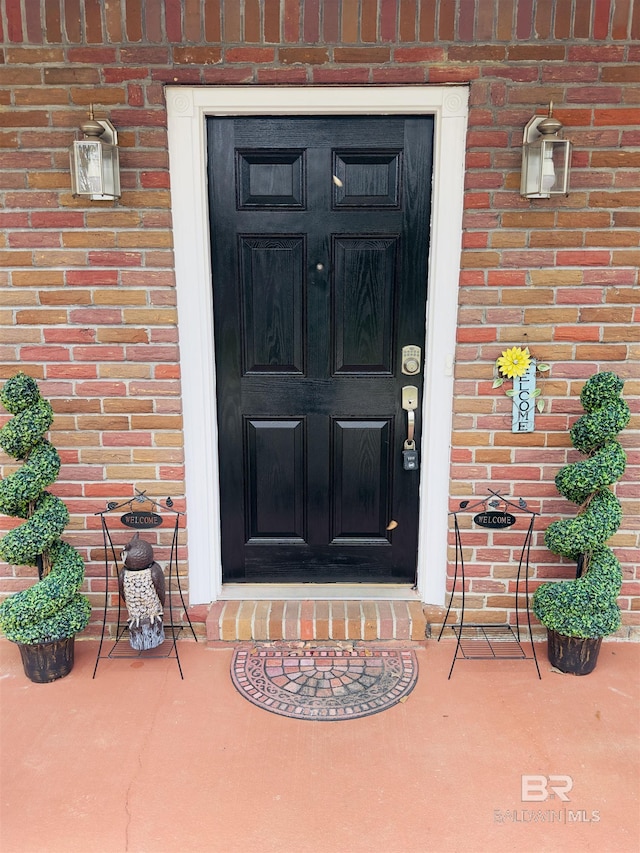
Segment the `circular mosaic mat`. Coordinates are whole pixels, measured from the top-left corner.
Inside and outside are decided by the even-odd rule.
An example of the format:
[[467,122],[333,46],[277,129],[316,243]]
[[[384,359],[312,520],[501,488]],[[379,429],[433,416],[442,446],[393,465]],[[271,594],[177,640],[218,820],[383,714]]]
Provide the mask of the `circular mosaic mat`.
[[234,685],[245,698],[259,707],[280,715],[301,719],[332,721],[364,717],[387,709],[406,698],[416,684],[418,673],[417,659],[413,651],[401,649],[278,649],[271,647],[249,649],[236,649],[231,663],[231,674]]

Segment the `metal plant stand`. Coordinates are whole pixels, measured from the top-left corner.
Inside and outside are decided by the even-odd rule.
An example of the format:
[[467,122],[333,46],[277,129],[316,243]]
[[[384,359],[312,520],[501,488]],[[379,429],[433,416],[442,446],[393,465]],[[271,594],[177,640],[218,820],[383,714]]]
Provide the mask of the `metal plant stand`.
[[[462,589],[462,603],[459,623],[448,626],[457,638],[456,647],[448,677],[450,679],[457,660],[534,660],[538,678],[541,678],[532,633],[529,600],[529,559],[535,519],[538,514],[527,509],[526,501],[519,499],[517,505],[499,493],[489,489],[489,496],[474,503],[462,501],[458,510],[453,512],[456,551],[454,581],[447,611],[438,638],[439,642],[445,629],[456,590],[456,585],[460,574]],[[465,569],[461,533],[458,519],[461,514],[476,512],[472,520],[480,526],[491,529],[504,529],[517,521],[517,513],[529,516],[529,522],[520,554],[516,580],[515,601],[515,625],[465,622]],[[530,655],[524,650],[520,632],[521,596],[525,599],[524,605],[531,649]],[[482,512],[476,513],[480,507]]]
[[[102,632],[93,674],[95,678],[100,659],[167,658],[175,658],[182,680],[184,677],[179,657],[177,642],[182,630],[190,629],[194,639],[197,643],[197,638],[188,614],[181,586],[177,563],[177,553],[179,520],[183,514],[173,508],[173,502],[170,497],[162,504],[136,489],[136,496],[122,503],[110,502],[105,510],[95,513],[101,520],[105,559],[105,594]],[[173,531],[167,577],[167,589],[169,621],[164,623],[166,637],[163,643],[156,648],[142,651],[133,650],[128,642],[129,626],[127,620],[123,618],[123,604],[118,590],[118,615],[115,641],[105,638],[107,618],[110,579],[115,578],[110,572],[111,564],[115,570],[116,590],[120,567],[108,522],[110,514],[127,507],[131,510],[128,515],[139,517],[144,514],[134,510],[134,504],[138,506],[146,504],[152,508],[147,512],[148,517],[154,519],[154,523],[136,525],[134,529],[148,529],[162,525],[164,519],[160,513],[170,513],[169,518],[173,524]],[[173,610],[172,588],[175,579],[187,624],[176,623]],[[107,652],[103,653],[104,642],[111,645]],[[120,519],[123,526],[132,527],[135,525],[127,525]]]

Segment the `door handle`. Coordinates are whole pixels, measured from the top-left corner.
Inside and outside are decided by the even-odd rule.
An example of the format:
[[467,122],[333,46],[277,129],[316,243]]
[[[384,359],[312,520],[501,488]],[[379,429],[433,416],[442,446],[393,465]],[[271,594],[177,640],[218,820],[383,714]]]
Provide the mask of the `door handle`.
[[417,470],[418,466],[418,456],[415,446],[415,413],[418,403],[418,388],[415,386],[404,386],[402,389],[402,408],[407,411],[407,436],[403,446],[403,466],[405,470]]
[[415,428],[415,415],[413,410],[409,410],[407,413],[407,438],[405,442],[405,449],[408,449],[407,445],[415,446],[414,434]]

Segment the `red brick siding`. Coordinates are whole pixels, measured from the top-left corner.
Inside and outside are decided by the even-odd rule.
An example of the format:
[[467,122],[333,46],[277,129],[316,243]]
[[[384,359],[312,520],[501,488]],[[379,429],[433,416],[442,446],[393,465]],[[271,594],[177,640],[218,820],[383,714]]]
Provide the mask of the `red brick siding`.
[[[55,491],[66,499],[73,514],[68,534],[87,556],[87,587],[98,612],[103,591],[102,542],[96,511],[109,499],[131,498],[134,485],[160,497],[184,495],[180,378],[175,303],[164,84],[396,84],[469,82],[470,103],[451,479],[451,505],[498,484],[542,512],[540,532],[550,519],[574,510],[556,495],[553,475],[573,454],[566,431],[579,412],[578,393],[584,379],[597,369],[612,369],[624,376],[637,430],[640,227],[640,114],[637,91],[640,80],[640,2],[625,0],[573,4],[559,0],[313,0],[211,0],[202,15],[199,2],[51,3],[41,0],[11,0],[0,14],[4,43],[0,83],[0,265],[1,373],[9,377],[17,364],[40,380],[57,413],[51,437],[65,461]],[[123,197],[118,205],[87,204],[70,196],[67,149],[90,101],[109,114],[121,136]],[[567,199],[527,202],[518,193],[522,128],[551,99],[574,144],[572,191]],[[491,388],[494,358],[509,344],[529,344],[537,357],[554,365],[542,384],[547,407],[530,435],[511,434],[508,398]],[[505,592],[512,590],[510,546],[480,531],[469,545],[469,599],[475,618],[496,621],[513,617]],[[629,468],[616,490],[624,505],[624,523],[612,542],[625,568],[622,605],[626,632],[639,622],[638,535],[640,524],[637,435],[630,428],[622,438],[629,452]],[[570,570],[545,550],[539,531],[532,556],[538,578],[567,576]],[[25,569],[1,569],[0,591],[9,592],[27,583]],[[181,531],[181,571],[186,572],[186,535]],[[1,530],[14,523],[0,516]]]

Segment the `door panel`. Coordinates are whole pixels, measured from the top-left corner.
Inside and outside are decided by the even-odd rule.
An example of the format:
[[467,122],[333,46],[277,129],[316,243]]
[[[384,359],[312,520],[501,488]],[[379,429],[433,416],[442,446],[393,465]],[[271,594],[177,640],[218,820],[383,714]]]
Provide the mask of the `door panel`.
[[262,538],[297,539],[303,542],[306,537],[304,503],[305,486],[304,467],[304,422],[300,420],[247,420],[245,445],[247,465],[246,470],[248,532],[247,541],[254,542]]
[[342,236],[333,240],[334,315],[333,320],[334,337],[334,373],[380,373],[391,375],[393,362],[392,351],[395,322],[396,263],[398,237],[373,239],[367,236],[351,237]]
[[208,119],[209,183],[219,441],[223,575],[224,581],[315,582],[414,582],[416,566],[419,471],[403,471],[402,453],[407,416],[401,407],[401,386],[412,383],[422,392],[421,376],[401,375],[401,346],[424,343],[433,126],[431,117],[214,118]]
[[239,235],[240,269],[239,273],[242,307],[243,373],[278,371],[282,373],[303,373],[304,357],[303,349],[304,329],[304,282],[303,277],[304,237],[249,236]]
[[334,420],[332,460],[333,478],[332,489],[334,504],[332,542],[363,539],[378,540],[383,544],[388,545],[388,536],[385,529],[389,521],[391,487],[390,446],[391,420],[382,421],[346,420]]
[[399,209],[401,151],[388,152],[362,151],[334,151],[334,174],[338,180],[334,180],[333,201],[333,209],[373,207],[371,208],[389,207]]
[[272,149],[273,150],[236,151],[237,199],[238,209],[245,210],[272,209],[304,209],[304,150],[287,151]]

